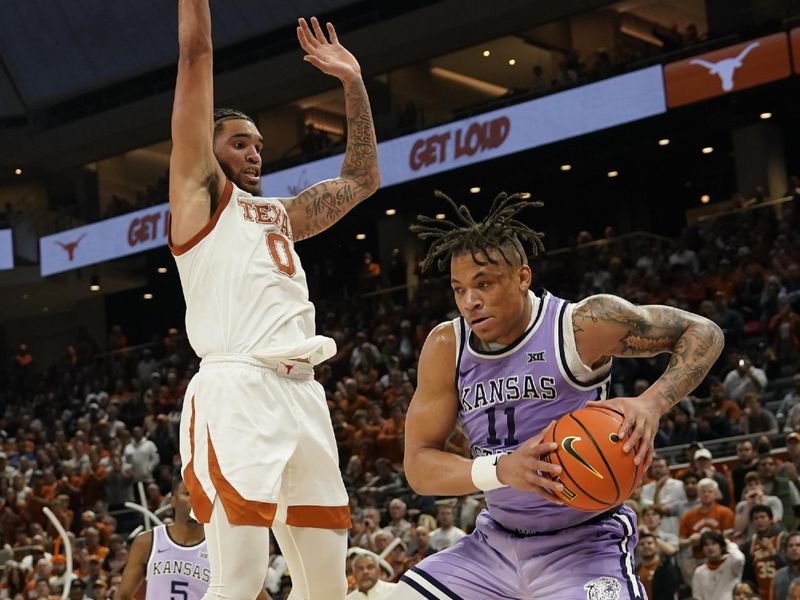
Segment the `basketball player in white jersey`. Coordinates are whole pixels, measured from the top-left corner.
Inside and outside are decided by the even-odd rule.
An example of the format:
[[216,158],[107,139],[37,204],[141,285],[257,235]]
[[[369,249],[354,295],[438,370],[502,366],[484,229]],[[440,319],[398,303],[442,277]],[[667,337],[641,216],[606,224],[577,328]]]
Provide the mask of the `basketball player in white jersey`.
[[[134,539],[115,600],[131,600],[137,597],[137,592],[143,581],[147,582],[145,600],[162,600],[166,598],[174,598],[184,600],[199,600],[207,590],[210,577],[210,568],[203,526],[190,517],[190,499],[183,481],[177,476],[173,481],[171,502],[174,512],[174,523],[141,533]],[[262,592],[258,600],[268,600],[267,592]]]
[[264,583],[268,563],[269,527],[273,530],[293,578],[292,600],[341,600],[346,595],[345,562],[349,518],[348,498],[340,476],[336,446],[323,390],[313,379],[313,365],[335,354],[335,343],[314,333],[314,306],[309,302],[306,278],[293,243],[324,231],[380,186],[374,126],[358,62],[339,42],[332,24],[327,24],[327,37],[316,19],[298,21],[297,34],[307,62],[343,82],[348,126],[347,146],[339,177],[315,184],[292,199],[261,197],[260,180],[262,137],[251,117],[234,110],[213,111],[211,19],[208,0],[179,0],[179,63],[173,110],[169,192],[171,216],[170,245],[176,260],[187,305],[187,336],[202,361],[201,367],[187,388],[181,425],[181,451],[184,477],[196,518],[206,526],[212,577],[205,600],[254,599]]

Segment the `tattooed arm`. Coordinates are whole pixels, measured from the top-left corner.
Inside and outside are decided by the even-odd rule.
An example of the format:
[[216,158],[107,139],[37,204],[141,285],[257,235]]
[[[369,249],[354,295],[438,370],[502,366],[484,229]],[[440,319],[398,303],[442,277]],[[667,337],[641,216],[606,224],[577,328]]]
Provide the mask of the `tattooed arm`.
[[347,122],[347,144],[344,160],[339,177],[314,184],[294,198],[282,200],[288,213],[295,241],[304,239],[320,233],[335,223],[356,205],[373,194],[380,186],[380,178],[375,131],[368,97],[357,60],[339,42],[332,24],[327,24],[330,43],[326,38],[316,18],[311,18],[313,33],[302,18],[297,29],[298,37],[302,47],[308,54],[303,58],[325,73],[338,77],[344,86]]
[[650,457],[659,419],[697,386],[704,378],[722,351],[724,339],[721,329],[708,319],[671,307],[658,305],[636,306],[619,297],[608,295],[596,295],[586,299],[575,307],[572,319],[577,351],[584,364],[597,367],[613,357],[648,357],[667,352],[672,354],[668,367],[661,377],[638,398],[617,398],[603,403],[615,406],[625,414],[625,420],[620,431],[620,437],[628,437],[624,450],[637,447],[637,463]]

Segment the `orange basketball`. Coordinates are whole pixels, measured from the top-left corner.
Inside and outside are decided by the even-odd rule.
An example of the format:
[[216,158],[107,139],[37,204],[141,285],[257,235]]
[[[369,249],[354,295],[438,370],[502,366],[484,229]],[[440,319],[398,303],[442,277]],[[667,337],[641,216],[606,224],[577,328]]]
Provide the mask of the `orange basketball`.
[[623,441],[617,436],[624,419],[622,413],[609,408],[595,407],[585,407],[565,415],[557,421],[546,441],[557,443],[557,449],[545,455],[544,459],[563,468],[559,477],[553,477],[564,485],[560,497],[567,505],[579,510],[595,512],[603,511],[620,504],[630,496],[641,476],[640,469],[633,461],[636,452],[623,453]]

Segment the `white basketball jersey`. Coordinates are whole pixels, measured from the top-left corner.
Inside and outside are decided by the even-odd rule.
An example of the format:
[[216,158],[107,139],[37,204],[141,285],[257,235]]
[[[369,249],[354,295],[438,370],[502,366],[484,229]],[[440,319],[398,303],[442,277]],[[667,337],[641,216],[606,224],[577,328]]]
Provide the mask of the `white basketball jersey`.
[[184,600],[200,600],[206,592],[209,584],[210,574],[207,545],[205,540],[193,546],[180,546],[169,537],[166,526],[154,527],[152,545],[146,571],[146,600],[163,600],[167,599]]
[[315,310],[309,299],[306,277],[295,249],[288,215],[280,200],[254,197],[228,181],[217,208],[206,226],[186,244],[171,247],[177,264],[187,307],[186,325],[189,342],[200,357],[218,353],[244,354],[269,358],[309,358],[314,365],[335,353],[334,341],[315,334]]

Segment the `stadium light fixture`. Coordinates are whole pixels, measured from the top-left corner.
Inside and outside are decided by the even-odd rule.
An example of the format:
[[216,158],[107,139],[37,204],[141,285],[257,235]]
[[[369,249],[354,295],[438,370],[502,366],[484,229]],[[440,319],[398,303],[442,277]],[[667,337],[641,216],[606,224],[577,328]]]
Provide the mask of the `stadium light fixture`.
[[16,168],[14,172],[17,176],[22,175],[23,172],[21,168]]
[[767,120],[771,118],[772,117],[772,113],[770,112],[764,112],[760,114],[760,118],[763,120]]
[[102,289],[99,283],[99,278],[96,276],[92,276],[89,287],[90,291],[94,292],[98,292]]
[[439,213],[435,215],[435,218],[438,220],[444,220],[446,216],[444,213]]
[[568,164],[564,164],[560,166],[560,170],[564,172],[570,171],[572,169],[572,165]]
[[709,154],[713,153],[714,149],[714,148],[710,146],[707,146],[702,148],[702,153],[705,154]]
[[356,239],[358,240],[362,240],[366,239],[366,234],[362,233],[360,233],[356,235]]
[[706,204],[710,202],[710,195],[706,194],[703,194],[700,199],[701,203]]
[[160,274],[164,274],[168,271],[167,267],[162,266],[157,268],[157,272]]
[[614,170],[607,172],[607,176],[610,178],[614,178],[618,176],[619,174],[619,172],[615,170]]
[[143,299],[146,300],[152,300],[153,298],[153,294],[149,292],[147,292],[143,294]]
[[511,66],[514,66],[516,63],[516,59],[512,58],[508,60],[508,64]]
[[666,146],[670,144],[670,140],[667,138],[663,138],[658,140],[658,145],[661,146]]
[[491,54],[490,50],[487,49],[482,52],[483,56],[488,58]]
[[480,187],[476,186],[469,188],[470,193],[475,194],[476,194],[480,193],[481,189]]
[[396,209],[390,208],[385,211],[385,214],[388,216],[394,216],[396,213]]

